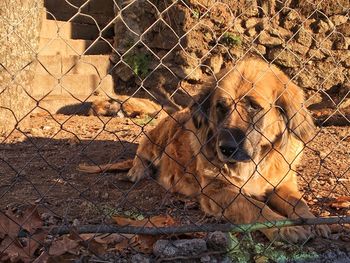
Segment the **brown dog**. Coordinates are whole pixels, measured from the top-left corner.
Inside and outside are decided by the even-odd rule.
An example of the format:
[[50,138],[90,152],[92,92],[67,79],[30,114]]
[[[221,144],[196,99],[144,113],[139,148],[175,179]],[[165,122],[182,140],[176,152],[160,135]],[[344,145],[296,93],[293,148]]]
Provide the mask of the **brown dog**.
[[157,104],[149,99],[141,98],[134,98],[127,96],[119,95],[112,99],[94,100],[91,105],[91,109],[89,110],[88,115],[105,116],[110,116],[127,117],[134,118],[138,116],[147,116],[154,117],[158,115],[161,111],[161,107]]
[[[152,131],[148,132],[139,145],[133,164],[127,176],[129,180],[136,181],[151,174],[151,166],[158,168],[158,180],[162,186],[169,190],[189,196],[197,196],[203,212],[218,217],[223,217],[228,221],[236,224],[272,221],[276,220],[314,217],[297,187],[296,169],[303,151],[304,144],[312,138],[314,125],[310,116],[304,105],[304,96],[302,90],[290,81],[288,77],[275,67],[257,59],[250,58],[242,61],[235,67],[220,74],[215,81],[208,83],[191,107],[185,109],[163,119]],[[327,237],[331,230],[326,226],[317,226],[313,232],[310,227],[294,226],[296,227],[273,228],[261,230],[270,240],[278,239],[293,242],[302,242],[314,234]],[[88,172],[124,169],[126,162],[101,166],[81,166],[80,170]]]

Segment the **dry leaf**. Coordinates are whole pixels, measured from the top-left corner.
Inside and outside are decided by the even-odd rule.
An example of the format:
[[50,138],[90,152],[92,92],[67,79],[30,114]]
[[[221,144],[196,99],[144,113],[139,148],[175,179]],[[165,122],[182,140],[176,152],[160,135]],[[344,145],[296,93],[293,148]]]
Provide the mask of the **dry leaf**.
[[97,234],[93,233],[87,233],[85,234],[81,234],[79,235],[82,240],[87,241],[94,239],[97,237]]
[[49,255],[48,254],[46,251],[44,251],[32,262],[35,263],[47,263],[49,259]]
[[108,234],[100,235],[95,237],[96,242],[103,244],[113,244],[113,245],[119,242],[125,238],[123,236],[119,234],[114,233],[112,234]]
[[49,255],[52,256],[58,256],[68,253],[76,255],[78,254],[78,251],[79,243],[75,240],[70,239],[67,235],[65,235],[60,238],[60,239],[53,241],[49,249]]
[[132,226],[144,226],[145,223],[144,220],[134,220],[130,218],[119,216],[113,216],[112,218],[115,222],[118,225],[123,226],[127,226],[131,225]]
[[155,216],[150,218],[149,226],[152,227],[165,227],[173,225],[177,224],[176,223],[175,221],[171,216],[167,215],[163,216],[161,215],[159,216]]
[[129,239],[125,237],[124,239],[123,239],[115,245],[115,249],[120,252],[128,248],[129,246]]
[[120,252],[126,249],[131,248],[141,253],[151,253],[153,248],[154,243],[156,242],[159,237],[158,236],[144,235],[133,235],[131,236],[127,235],[130,237],[123,237],[125,238],[115,245],[115,249]]
[[350,208],[350,197],[348,196],[341,196],[339,197],[338,197],[333,201],[330,202],[330,206],[333,208],[340,209],[346,208]]
[[[81,234],[79,235],[82,242],[86,242],[85,246],[88,245],[90,250],[100,250],[99,253],[102,252],[106,252],[107,248],[107,246],[114,246],[116,250],[121,251],[131,246],[132,246],[133,248],[136,243],[135,239],[135,235],[124,235],[113,233],[115,234],[102,234],[104,235],[92,233],[87,233],[89,234]],[[74,237],[74,239],[84,246],[82,243]],[[102,251],[101,250],[102,248],[104,250]]]
[[14,222],[9,215],[4,214],[0,214],[0,236],[3,240],[7,234],[9,236],[12,238],[14,238],[18,236],[18,233],[20,229],[19,225]]
[[77,230],[75,228],[71,228],[69,237],[74,240],[76,241],[83,247],[94,254],[97,255],[106,253],[107,248],[107,244],[103,243],[100,243],[95,240],[96,234],[83,234],[79,235]]
[[26,254],[31,256],[32,257],[37,249],[41,247],[47,235],[47,231],[40,231],[42,232],[33,235],[27,238],[23,238],[22,240],[24,241],[25,245],[22,249],[26,252]]
[[15,215],[12,211],[8,210],[4,214],[0,214],[0,236],[5,237],[3,236],[7,235],[13,238],[17,237],[19,231],[21,227],[26,230],[30,233],[34,233],[38,229],[42,228],[43,222],[37,210],[37,206],[31,206],[24,211],[21,215]]
[[82,246],[87,250],[96,255],[98,255],[105,254],[107,251],[107,244],[103,244],[99,243],[94,239],[87,241],[83,241],[79,243]]
[[27,209],[23,214],[21,223],[22,227],[22,228],[26,229],[29,233],[33,233],[38,229],[42,228],[43,224],[43,222],[39,214],[36,206],[32,206],[32,207]]
[[121,216],[114,216],[112,217],[113,219],[118,225],[123,226],[129,226],[150,227],[164,227],[168,226],[175,225],[175,221],[171,216],[167,215],[158,215],[160,216],[155,216],[153,217],[140,220],[136,220],[129,218]]
[[136,244],[133,245],[133,246],[138,252],[145,253],[150,253],[152,252],[154,243],[158,240],[159,236],[143,235],[138,235],[134,237]]
[[6,261],[13,262],[31,262],[32,255],[26,253],[18,239],[14,239],[8,236],[6,238],[2,240],[0,247],[0,251],[2,252],[0,255],[0,261],[3,262],[8,262]]
[[[165,227],[177,224],[175,221],[170,215],[161,215],[139,220],[135,220],[130,218],[119,216],[114,216],[113,219],[118,225],[123,226],[147,227]],[[129,247],[131,247],[139,252],[148,253],[152,252],[153,245],[157,240],[160,236],[143,235],[135,235],[128,239],[127,238],[116,245],[116,249],[119,251],[123,250]]]
[[38,248],[42,245],[46,236],[47,236],[47,232],[43,231],[39,233],[26,238],[14,238],[7,235],[2,241],[0,247],[1,255],[2,257],[0,258],[1,262],[8,260],[11,262],[32,262],[34,254]]

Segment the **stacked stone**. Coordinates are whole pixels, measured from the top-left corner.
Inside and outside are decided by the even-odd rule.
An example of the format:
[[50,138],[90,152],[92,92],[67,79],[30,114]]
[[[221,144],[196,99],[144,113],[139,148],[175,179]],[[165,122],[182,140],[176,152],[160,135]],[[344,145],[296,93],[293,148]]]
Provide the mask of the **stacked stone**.
[[[123,81],[136,86],[142,85],[147,88],[156,88],[171,93],[178,87],[180,82],[184,80],[192,84],[203,82],[204,76],[216,73],[228,63],[233,62],[249,53],[253,53],[281,67],[307,94],[309,105],[321,103],[326,93],[334,93],[339,97],[336,101],[340,102],[349,89],[350,65],[350,35],[349,2],[326,0],[319,3],[312,3],[308,1],[287,1],[283,4],[273,1],[244,0],[228,1],[189,1],[187,6],[181,1],[175,4],[171,1],[151,1],[153,5],[148,1],[128,1],[122,4],[125,9],[117,10],[118,19],[116,24],[115,48],[119,52],[114,63],[119,63],[115,75]],[[147,61],[144,65],[143,76],[136,76],[131,57],[139,54],[147,54]]]

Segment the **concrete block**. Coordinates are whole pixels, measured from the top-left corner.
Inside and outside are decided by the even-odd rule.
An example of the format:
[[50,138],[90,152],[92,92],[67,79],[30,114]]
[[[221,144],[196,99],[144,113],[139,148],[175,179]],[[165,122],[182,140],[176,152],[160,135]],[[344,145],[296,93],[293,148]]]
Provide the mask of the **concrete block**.
[[71,39],[75,39],[94,40],[98,38],[101,31],[101,36],[108,39],[113,38],[114,34],[113,25],[106,27],[102,27],[98,28],[96,24],[87,24],[70,22],[53,20],[49,20],[45,18],[42,23],[41,32],[40,36],[43,38],[56,38]]
[[39,56],[36,70],[36,74],[45,74],[52,75],[58,78],[63,75],[70,74],[78,74],[87,75],[89,74],[98,75],[102,77],[106,76],[109,72],[110,65],[109,56],[107,55],[99,55],[75,56],[68,56],[55,55],[51,56]]
[[[62,0],[45,0],[45,10],[43,14],[44,19],[62,21],[68,21],[70,22],[97,25],[102,29],[113,21],[115,17],[114,10],[114,4],[113,0],[90,0],[74,1],[70,0],[71,6],[68,1]],[[83,3],[88,2],[85,4]]]
[[85,39],[92,40],[98,38],[99,34],[99,30],[98,30],[97,26],[93,25],[76,23],[62,21],[50,20],[45,19],[42,23],[41,34],[39,35],[43,38],[52,38],[75,39]]
[[114,15],[114,4],[113,0],[70,0],[69,3],[65,0],[46,0],[44,5],[47,10],[54,14],[67,13],[75,14],[79,12],[90,15],[97,14]]
[[76,98],[71,97],[73,96],[67,95],[50,95],[39,101],[38,106],[33,111],[33,113],[47,112],[47,111],[53,114],[60,112],[64,108],[68,106],[76,110],[76,112],[85,112],[87,116],[87,114],[91,106],[91,102],[100,97],[94,96],[88,97],[80,96]]
[[45,75],[37,74],[34,78],[32,85],[33,94],[30,94],[37,100],[39,100],[48,94],[51,95],[60,95],[77,97],[86,96],[86,97],[92,94],[107,94],[110,96],[114,94],[114,85],[113,80],[111,75],[105,75],[102,79],[95,75],[89,74],[91,75],[65,75],[59,78],[54,77],[49,75]]
[[57,55],[67,56],[72,55],[89,55],[106,54],[110,54],[112,50],[111,44],[110,44],[103,40],[99,40],[95,41],[91,40],[78,40],[72,39],[50,38],[40,38],[40,41],[38,54],[42,56]]

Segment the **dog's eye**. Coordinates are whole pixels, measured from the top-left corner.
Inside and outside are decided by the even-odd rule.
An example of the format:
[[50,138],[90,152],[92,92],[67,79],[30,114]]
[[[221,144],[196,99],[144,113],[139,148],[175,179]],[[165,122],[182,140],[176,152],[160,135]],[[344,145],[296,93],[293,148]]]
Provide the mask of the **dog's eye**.
[[246,100],[247,106],[249,111],[252,111],[257,112],[261,110],[263,108],[260,105],[253,100],[249,98],[247,98],[247,102]]
[[228,113],[229,109],[229,107],[223,102],[219,102],[221,101],[217,102],[216,107],[216,109],[219,114],[223,114],[223,115]]

